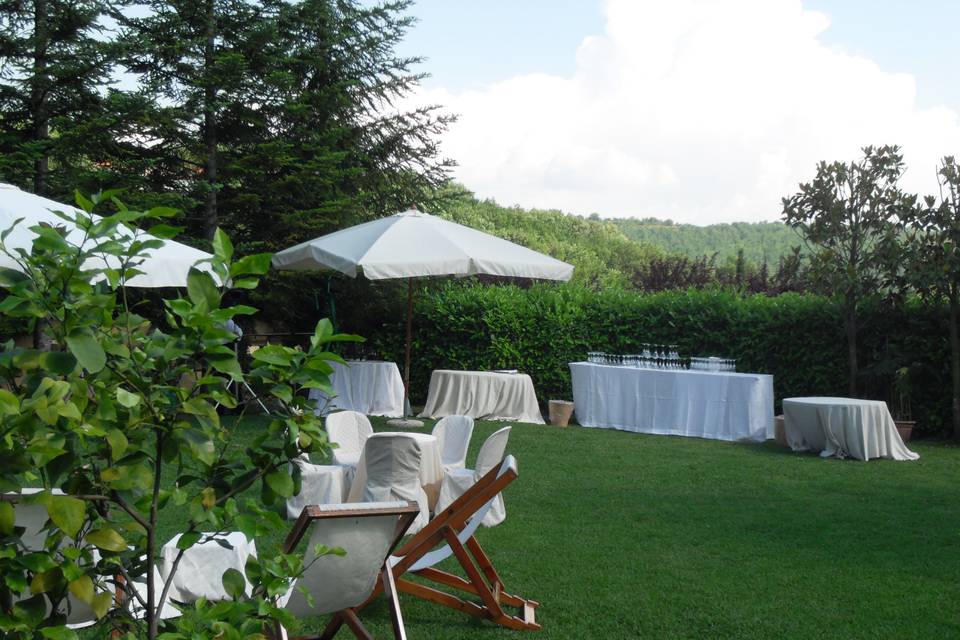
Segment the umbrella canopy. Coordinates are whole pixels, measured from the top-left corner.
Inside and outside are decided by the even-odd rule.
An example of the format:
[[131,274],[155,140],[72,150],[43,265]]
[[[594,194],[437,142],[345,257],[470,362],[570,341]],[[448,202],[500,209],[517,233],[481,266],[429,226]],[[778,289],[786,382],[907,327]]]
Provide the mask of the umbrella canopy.
[[370,280],[452,275],[463,276],[482,274],[507,277],[566,281],[571,278],[574,266],[489,234],[415,210],[410,210],[322,236],[278,252],[273,258],[273,266],[279,269],[296,270],[334,269],[352,277],[360,273]]
[[354,278],[360,273],[370,280],[404,278],[408,280],[406,338],[404,376],[405,401],[409,394],[413,300],[412,279],[418,277],[455,275],[462,276],[482,274],[506,277],[567,281],[572,277],[574,266],[489,234],[412,209],[404,212],[351,227],[297,245],[274,254],[272,263],[275,268],[289,270],[314,270],[333,269]]
[[[58,211],[71,215],[78,213],[78,209],[21,190],[14,186],[0,183],[0,230],[5,230],[13,226],[18,219],[23,219],[3,241],[8,250],[21,249],[30,252],[36,234],[29,228],[41,223],[67,228],[67,241],[77,245],[83,238],[82,231],[52,212]],[[163,239],[164,246],[146,251],[147,256],[136,268],[144,273],[135,276],[126,282],[127,286],[144,288],[161,287],[186,287],[188,270],[199,261],[210,258],[210,254],[171,240]],[[21,270],[16,261],[0,252],[0,267]],[[93,268],[101,268],[110,263],[110,259],[105,260],[89,260],[87,266]],[[131,236],[140,239],[151,239],[155,237],[138,230],[129,230]],[[197,268],[209,271],[209,265],[202,265]]]

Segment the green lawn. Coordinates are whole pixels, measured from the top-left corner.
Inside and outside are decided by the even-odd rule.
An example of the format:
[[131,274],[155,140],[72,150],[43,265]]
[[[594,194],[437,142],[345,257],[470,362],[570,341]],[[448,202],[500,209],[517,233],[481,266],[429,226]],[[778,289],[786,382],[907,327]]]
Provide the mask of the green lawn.
[[[491,556],[510,592],[540,601],[541,632],[506,631],[446,608],[401,596],[409,638],[493,638],[526,636],[545,638],[960,638],[960,449],[935,443],[911,443],[921,456],[919,462],[843,461],[793,454],[774,445],[746,445],[573,427],[563,428],[515,424],[508,450],[519,459],[519,479],[506,490],[507,521],[495,529],[481,529],[477,537]],[[380,603],[365,610],[362,618],[376,637],[391,637],[386,606]],[[482,441],[501,423],[477,423],[468,460],[471,465]],[[274,539],[257,541],[260,554],[268,553],[284,535],[279,531]],[[254,422],[236,428],[256,428]]]

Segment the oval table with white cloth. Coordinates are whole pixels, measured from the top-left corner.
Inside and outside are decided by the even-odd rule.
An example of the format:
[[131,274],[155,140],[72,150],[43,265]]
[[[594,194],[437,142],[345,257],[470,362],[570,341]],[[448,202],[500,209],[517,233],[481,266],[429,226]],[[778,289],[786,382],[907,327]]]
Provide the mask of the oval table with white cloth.
[[431,375],[427,401],[419,417],[440,418],[452,415],[465,415],[476,419],[513,421],[540,424],[544,423],[538,404],[532,380],[528,374],[479,371],[434,370]]
[[317,389],[310,389],[309,397],[316,401],[317,410],[324,415],[336,409],[351,410],[367,415],[398,417],[404,414],[404,393],[403,382],[395,362],[348,360],[346,365],[332,361],[331,386],[335,394],[332,398]]
[[915,460],[920,456],[907,448],[899,434],[885,402],[881,401],[831,397],[800,397],[783,399],[784,427],[788,444],[792,450],[820,452],[821,457],[835,456],[842,458],[848,456],[863,460],[880,457],[891,458],[895,460]]
[[578,423],[586,427],[610,428],[650,434],[689,436],[729,441],[750,440],[761,442],[773,436],[774,407],[773,376],[766,374],[648,369],[578,362],[570,364],[575,411]]
[[[414,432],[378,432],[382,434],[386,434],[406,436],[414,439],[419,443],[421,451],[420,472],[420,484],[427,496],[429,506],[431,510],[436,505],[443,477],[443,469],[438,442],[436,437],[430,434]],[[365,456],[361,454],[354,478],[351,483],[348,495],[347,502],[360,502],[363,494],[363,488],[366,482],[367,474]]]

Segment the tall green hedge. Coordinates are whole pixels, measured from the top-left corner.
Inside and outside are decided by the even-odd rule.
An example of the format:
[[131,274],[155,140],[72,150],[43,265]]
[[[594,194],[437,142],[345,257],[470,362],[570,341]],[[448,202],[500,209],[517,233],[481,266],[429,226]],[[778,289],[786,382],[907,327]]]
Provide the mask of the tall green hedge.
[[[540,399],[571,397],[569,362],[585,359],[588,350],[635,354],[644,342],[678,344],[683,355],[712,355],[737,358],[739,371],[773,373],[777,409],[785,396],[846,395],[846,351],[840,307],[829,298],[811,295],[787,294],[778,296],[744,295],[731,291],[674,291],[650,294],[614,289],[598,292],[575,286],[538,285],[528,289],[511,286],[487,286],[454,283],[424,291],[417,297],[411,392],[414,403],[424,401],[431,371],[438,368],[471,369],[515,368],[531,374]],[[861,347],[865,375],[861,381],[865,396],[890,401],[895,412],[898,404],[892,394],[892,374],[902,366],[912,368],[912,411],[921,431],[934,434],[947,424],[949,413],[949,351],[944,310],[914,302],[895,307],[875,302],[864,308]],[[373,338],[379,352],[402,363],[402,323],[386,324]]]

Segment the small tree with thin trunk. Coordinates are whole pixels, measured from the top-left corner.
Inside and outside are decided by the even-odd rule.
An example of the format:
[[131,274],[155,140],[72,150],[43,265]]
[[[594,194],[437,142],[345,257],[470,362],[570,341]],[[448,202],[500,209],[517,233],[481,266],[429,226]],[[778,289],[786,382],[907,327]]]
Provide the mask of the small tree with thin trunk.
[[944,157],[938,171],[940,186],[939,198],[929,197],[921,204],[910,209],[904,217],[904,256],[902,273],[906,281],[924,297],[935,302],[945,301],[949,308],[949,331],[951,350],[952,394],[952,428],[954,438],[960,439],[960,244],[960,166],[953,156]]
[[903,195],[897,184],[905,166],[898,146],[864,147],[862,159],[852,162],[819,163],[814,181],[801,184],[799,192],[783,200],[783,211],[785,222],[800,232],[811,254],[811,274],[819,285],[842,300],[848,349],[849,395],[857,396],[858,364],[857,343],[859,306],[865,297],[875,295],[883,286],[891,248],[896,237],[894,221],[903,204]]

